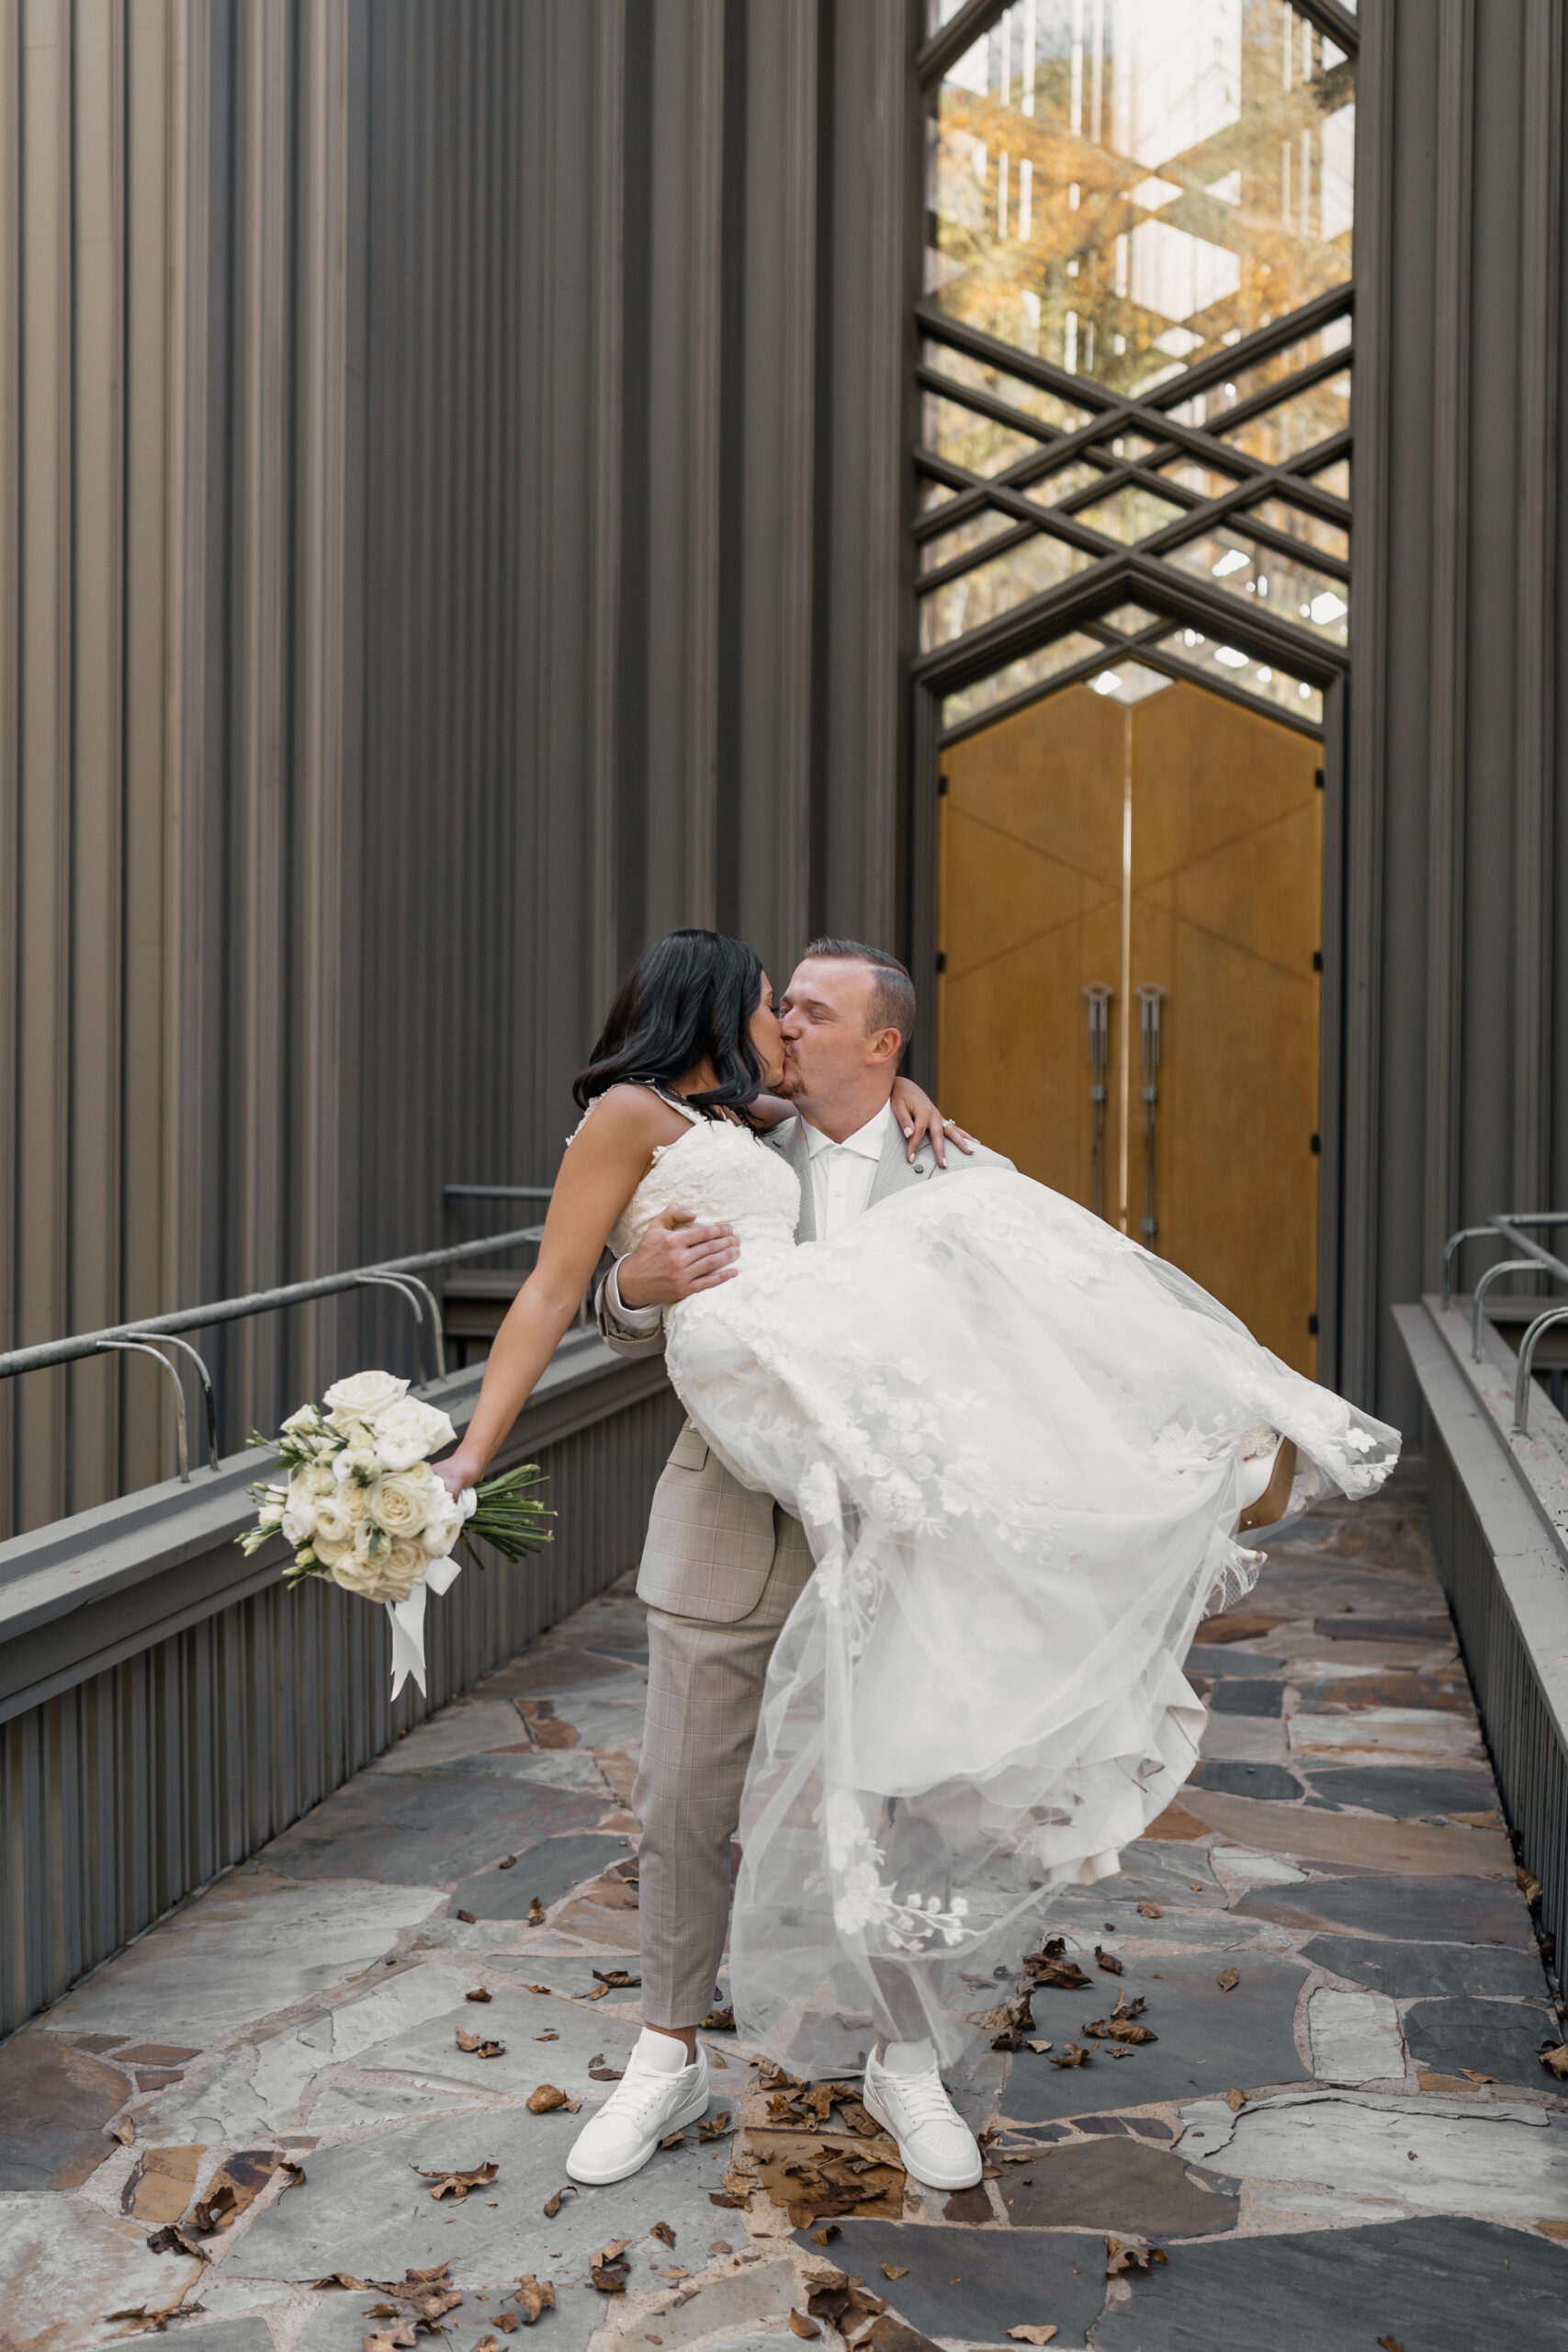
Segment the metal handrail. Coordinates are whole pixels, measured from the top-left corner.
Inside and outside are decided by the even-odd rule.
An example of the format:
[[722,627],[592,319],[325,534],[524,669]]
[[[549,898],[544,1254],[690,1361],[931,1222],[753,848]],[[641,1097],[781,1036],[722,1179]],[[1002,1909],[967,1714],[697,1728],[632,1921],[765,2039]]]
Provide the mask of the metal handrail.
[[1472,1341],[1473,1363],[1480,1363],[1483,1359],[1481,1338],[1485,1296],[1492,1283],[1504,1276],[1517,1272],[1533,1272],[1538,1271],[1537,1260],[1529,1257],[1503,1261],[1486,1270],[1477,1283],[1473,1294]]
[[0,1378],[85,1358],[97,1351],[103,1341],[164,1336],[210,1327],[344,1292],[358,1285],[362,1274],[400,1274],[491,1254],[542,1239],[544,1228],[539,1225],[279,1286],[221,1301],[129,1322],[0,1353]]
[[1484,1238],[1503,1238],[1530,1256],[1538,1263],[1544,1264],[1568,1281],[1568,1267],[1516,1228],[1528,1225],[1545,1226],[1568,1225],[1568,1212],[1509,1212],[1493,1216],[1483,1226],[1457,1229],[1445,1242],[1442,1254],[1442,1301],[1445,1311],[1452,1305],[1452,1268],[1461,1245],[1468,1239]]
[[414,1381],[416,1388],[425,1385],[425,1369],[423,1341],[424,1313],[420,1297],[410,1280],[381,1272],[363,1272],[357,1277],[361,1286],[380,1286],[395,1290],[412,1309],[414,1319]]
[[174,1384],[176,1415],[176,1447],[179,1482],[189,1484],[187,1421],[183,1386],[176,1366],[149,1341],[126,1339],[107,1339],[99,1341],[95,1352],[126,1351],[141,1353],[151,1358]]
[[1516,1373],[1514,1432],[1527,1436],[1529,1429],[1529,1409],[1533,1356],[1538,1340],[1551,1327],[1568,1319],[1568,1305],[1561,1305],[1546,1310],[1528,1327],[1520,1344]]

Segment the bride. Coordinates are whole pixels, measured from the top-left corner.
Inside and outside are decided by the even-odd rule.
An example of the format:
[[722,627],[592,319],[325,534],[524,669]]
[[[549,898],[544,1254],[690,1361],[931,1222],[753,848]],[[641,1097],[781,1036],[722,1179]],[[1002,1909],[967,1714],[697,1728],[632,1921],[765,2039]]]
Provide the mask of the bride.
[[668,1374],[703,1438],[744,1487],[769,1492],[803,1522],[817,1566],[774,1649],[743,1803],[730,1973],[740,2031],[796,2072],[823,2075],[858,2064],[872,2031],[931,2040],[945,2060],[963,2046],[969,1977],[1016,1953],[1054,1887],[1102,1878],[1171,1799],[1195,1765],[1205,1713],[1180,1669],[1200,1617],[1249,1589],[1260,1558],[1236,1543],[1237,1517],[1294,1446],[1293,1510],[1325,1491],[1370,1495],[1397,1459],[1399,1434],[1283,1365],[1192,1281],[1067,1199],[1001,1167],[904,1191],[826,1242],[795,1245],[797,1176],[757,1133],[789,1107],[768,1097],[784,1056],[767,976],[742,944],[687,932],[680,968],[705,956],[741,982],[739,1013],[690,1063],[624,1077],[627,1001],[691,1054],[691,1005],[650,1003],[672,961],[649,951],[577,1090],[588,1108],[561,1163],[537,1262],[497,1336],[469,1430],[440,1471],[456,1491],[481,1476],[572,1319],[606,1245],[625,1253],[671,1201],[732,1226],[741,1246],[737,1273],[668,1310]]

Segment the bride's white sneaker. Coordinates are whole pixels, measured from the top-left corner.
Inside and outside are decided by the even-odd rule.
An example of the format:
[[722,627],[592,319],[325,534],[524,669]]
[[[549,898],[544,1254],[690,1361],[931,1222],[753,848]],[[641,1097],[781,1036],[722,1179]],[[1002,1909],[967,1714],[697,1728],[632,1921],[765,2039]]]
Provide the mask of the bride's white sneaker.
[[628,2177],[648,2163],[662,2137],[700,2119],[705,2112],[711,2096],[706,2052],[698,2044],[694,2064],[684,2064],[682,2045],[673,2037],[643,2029],[620,2082],[581,2132],[567,2158],[565,2167],[571,2179],[585,2185],[606,2185]]
[[[927,2186],[953,2190],[976,2185],[982,2177],[982,2158],[974,2135],[956,2112],[944,2087],[932,2052],[928,2064],[910,2070],[868,2058],[862,2096],[866,2109],[897,2142],[906,2170]],[[901,2056],[899,2045],[890,2046],[888,2059]]]

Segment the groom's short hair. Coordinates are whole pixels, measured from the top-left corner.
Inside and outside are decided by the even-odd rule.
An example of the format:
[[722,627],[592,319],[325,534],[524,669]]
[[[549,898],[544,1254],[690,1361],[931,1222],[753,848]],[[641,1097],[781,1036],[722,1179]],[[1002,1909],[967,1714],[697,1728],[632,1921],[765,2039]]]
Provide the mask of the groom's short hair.
[[902,1044],[908,1045],[915,1025],[916,1000],[912,980],[907,967],[892,955],[859,941],[823,936],[807,944],[801,960],[833,960],[861,963],[873,968],[874,985],[867,1013],[867,1029],[872,1033],[890,1026],[897,1030]]

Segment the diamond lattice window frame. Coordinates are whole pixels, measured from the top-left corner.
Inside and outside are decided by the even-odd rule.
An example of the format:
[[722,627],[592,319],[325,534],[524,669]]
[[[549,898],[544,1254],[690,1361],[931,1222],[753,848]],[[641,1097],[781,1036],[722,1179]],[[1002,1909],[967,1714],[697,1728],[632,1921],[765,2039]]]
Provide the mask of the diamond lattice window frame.
[[[1272,463],[1238,446],[1239,430],[1341,377],[1353,377],[1354,280],[1347,280],[1136,394],[1121,392],[951,316],[924,297],[914,305],[917,391],[938,398],[1022,439],[1013,461],[983,475],[921,444],[912,451],[919,507],[911,524],[914,593],[923,618],[942,592],[1043,536],[1071,548],[1076,568],[1051,586],[919,652],[911,665],[919,706],[915,735],[939,758],[941,743],[1094,673],[1095,655],[944,726],[943,707],[996,672],[1025,666],[1029,657],[1070,634],[1128,650],[1127,640],[1100,635],[1100,616],[1131,601],[1145,605],[1159,617],[1138,639],[1138,660],[1257,708],[1259,696],[1169,648],[1173,630],[1195,636],[1306,686],[1315,715],[1310,718],[1265,695],[1277,718],[1320,736],[1324,701],[1348,671],[1348,650],[1304,605],[1293,616],[1269,598],[1268,556],[1321,583],[1313,602],[1337,623],[1348,600],[1348,560],[1259,514],[1262,505],[1285,506],[1349,537],[1351,504],[1315,479],[1351,456],[1350,423]],[[968,0],[928,40],[916,67],[928,106],[935,107],[944,74],[1007,13],[1011,0]],[[1249,593],[1241,595],[1182,566],[1179,553],[1222,526],[1257,550]],[[1333,339],[1294,367],[1197,424],[1170,413],[1325,333]],[[1090,510],[1108,514],[1130,493],[1178,511],[1129,544],[1081,518]],[[1310,0],[1294,10],[1355,60],[1359,47],[1356,20],[1332,0]],[[950,560],[920,571],[921,547],[988,512],[999,527]],[[973,379],[984,372],[1085,416],[1082,424],[1064,425],[989,391]],[[1227,486],[1207,495],[1159,470],[1185,460]],[[1098,470],[1052,503],[1042,494],[1050,479],[1092,460]],[[1111,450],[1116,441],[1141,445],[1123,456]],[[955,356],[970,379],[949,372]]]

